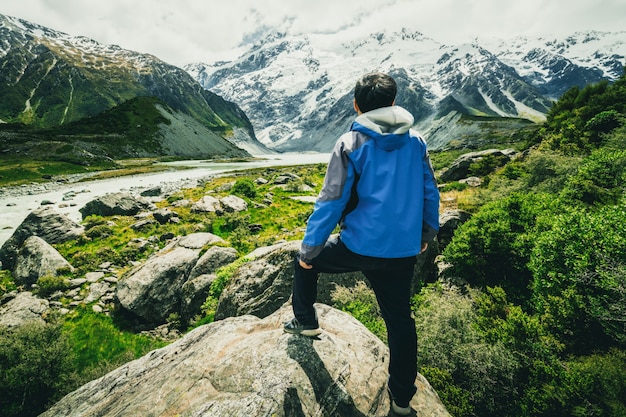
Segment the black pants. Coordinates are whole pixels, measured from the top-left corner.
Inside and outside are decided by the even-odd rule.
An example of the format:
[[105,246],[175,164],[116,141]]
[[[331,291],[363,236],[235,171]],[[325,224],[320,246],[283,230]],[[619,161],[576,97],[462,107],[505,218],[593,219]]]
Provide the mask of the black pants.
[[417,374],[417,338],[414,320],[410,310],[411,285],[416,257],[400,258],[378,258],[359,255],[352,252],[339,240],[333,241],[329,240],[321,253],[311,263],[314,267],[308,270],[301,267],[296,259],[292,301],[294,314],[301,324],[317,324],[317,316],[313,305],[316,300],[318,273],[338,273],[362,271],[368,280],[377,298],[383,318],[386,324],[390,354],[389,373],[389,387],[398,405],[406,406],[417,390],[414,384]]

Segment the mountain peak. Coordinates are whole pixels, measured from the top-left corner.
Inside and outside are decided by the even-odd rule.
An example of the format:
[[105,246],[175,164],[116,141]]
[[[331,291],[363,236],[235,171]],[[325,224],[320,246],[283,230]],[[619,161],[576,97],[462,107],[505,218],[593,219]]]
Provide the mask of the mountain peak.
[[551,41],[541,38],[519,37],[509,40],[475,38],[464,44],[446,45],[407,28],[377,32],[358,38],[346,36],[343,32],[300,36],[282,32],[256,45],[231,63],[189,67],[189,71],[206,88],[239,103],[250,116],[262,142],[279,150],[314,150],[329,151],[339,135],[348,129],[353,115],[350,107],[353,84],[363,73],[376,70],[395,74],[401,87],[398,103],[407,107],[422,130],[428,130],[437,117],[443,116],[448,103],[455,103],[454,108],[472,116],[517,117],[537,121],[543,120],[554,99],[574,85],[581,86],[604,79],[614,80],[622,73],[626,51],[626,33],[586,32]]

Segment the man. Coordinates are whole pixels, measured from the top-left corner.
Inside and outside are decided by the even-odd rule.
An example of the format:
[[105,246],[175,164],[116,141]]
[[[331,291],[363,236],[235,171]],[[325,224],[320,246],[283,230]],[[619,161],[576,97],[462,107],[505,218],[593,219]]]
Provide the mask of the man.
[[[394,413],[407,416],[411,410],[408,404],[416,391],[414,383],[417,373],[417,337],[410,306],[411,287],[416,255],[426,250],[429,241],[434,238],[439,228],[439,194],[424,140],[411,130],[414,120],[409,111],[394,105],[398,86],[392,77],[381,73],[365,74],[357,83],[354,92],[354,107],[358,115],[349,132],[341,136],[335,146],[327,169],[324,184],[309,220],[295,269],[292,301],[295,318],[283,325],[285,332],[307,336],[315,336],[321,333],[314,305],[317,294],[317,278],[319,272],[332,273],[363,271],[375,293],[387,328],[390,356],[388,389],[390,393]],[[338,239],[327,241],[338,223],[341,231]]]

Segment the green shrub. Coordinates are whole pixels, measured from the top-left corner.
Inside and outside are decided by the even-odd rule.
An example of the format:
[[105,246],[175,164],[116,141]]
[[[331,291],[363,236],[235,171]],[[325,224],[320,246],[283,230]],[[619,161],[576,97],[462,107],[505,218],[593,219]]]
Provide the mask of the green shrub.
[[626,188],[626,150],[616,150],[600,149],[595,151],[587,158],[583,162],[578,171],[567,183],[561,194],[565,200],[576,200],[590,205],[597,204],[616,204],[622,197]]
[[443,185],[440,189],[440,192],[458,191],[462,191],[468,188],[469,187],[467,183],[463,183],[456,181],[455,182],[447,183]]
[[597,354],[572,360],[566,364],[567,373],[566,384],[556,389],[556,395],[560,394],[567,399],[565,406],[568,415],[579,416],[626,416],[626,379],[623,372],[626,368],[626,352],[613,350],[605,354]]
[[235,194],[250,198],[255,198],[257,194],[256,186],[252,180],[248,178],[237,179],[231,190],[232,193]]
[[18,288],[17,287],[13,279],[10,271],[6,270],[0,270],[0,296],[1,296]]
[[446,272],[447,275],[464,279],[471,285],[481,288],[488,286],[501,286],[514,303],[525,304],[530,296],[527,288],[532,276],[527,265],[538,232],[544,227],[542,218],[548,216],[555,211],[557,203],[552,195],[542,194],[528,194],[516,193],[508,197],[485,205],[456,231],[452,241],[445,248],[443,254],[446,261],[452,265]]
[[355,287],[349,288],[339,286],[331,293],[331,297],[336,308],[349,313],[366,327],[371,332],[384,342],[387,343],[387,338],[386,327],[381,315],[379,306],[374,292],[362,281],[358,281]]
[[69,288],[69,280],[64,276],[52,276],[51,275],[40,277],[37,281],[38,288],[36,293],[42,297],[46,297],[52,294],[57,291],[63,291]]
[[476,416],[472,402],[472,393],[456,385],[449,371],[433,367],[421,367],[420,372],[428,381],[436,392],[449,413],[453,416],[458,417],[472,417]]
[[0,415],[7,417],[28,417],[38,415],[45,410],[46,406],[61,398],[66,392],[72,370],[72,351],[68,340],[61,331],[61,326],[54,324],[45,324],[33,321],[15,329],[0,328],[0,397]]
[[477,329],[476,324],[477,318],[471,297],[454,288],[444,288],[436,284],[427,286],[414,299],[414,311],[419,343],[419,355],[421,368],[436,368],[451,375],[455,385],[450,389],[457,394],[449,396],[457,399],[459,403],[450,405],[463,410],[468,410],[467,399],[463,393],[470,393],[471,405],[476,415],[519,416],[519,404],[511,400],[518,397],[517,386],[520,364],[514,354],[501,343],[487,343]]
[[626,230],[623,223],[626,218],[626,204],[616,206],[607,206],[594,211],[571,209],[554,218],[553,227],[538,238],[529,261],[529,267],[533,275],[532,287],[534,308],[552,326],[552,330],[567,346],[570,351],[584,354],[600,346],[615,344],[626,347],[626,325],[623,318],[626,313],[626,301],[624,289],[626,285]]

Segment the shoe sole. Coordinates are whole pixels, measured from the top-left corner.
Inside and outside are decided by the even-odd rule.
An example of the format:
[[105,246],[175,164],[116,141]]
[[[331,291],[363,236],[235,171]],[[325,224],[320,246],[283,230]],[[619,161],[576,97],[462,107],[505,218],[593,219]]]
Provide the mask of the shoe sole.
[[298,330],[283,329],[285,333],[300,335],[310,337],[319,336],[317,335],[321,334],[321,330],[322,329],[319,328],[315,329],[302,330],[298,331]]

